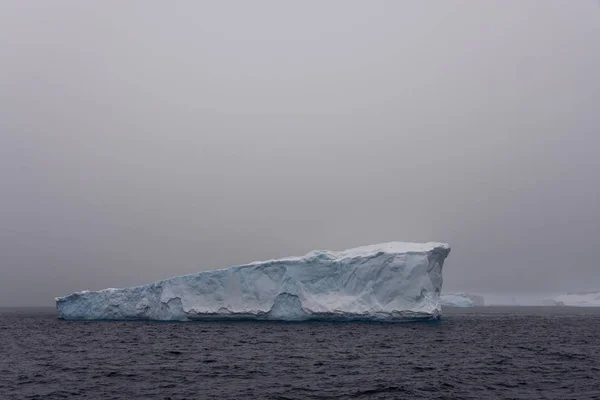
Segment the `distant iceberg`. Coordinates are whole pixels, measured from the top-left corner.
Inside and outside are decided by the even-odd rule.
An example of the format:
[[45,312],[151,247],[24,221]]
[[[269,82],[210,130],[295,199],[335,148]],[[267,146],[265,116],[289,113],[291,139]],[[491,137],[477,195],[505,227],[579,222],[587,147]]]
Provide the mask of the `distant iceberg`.
[[442,307],[464,307],[483,306],[485,305],[483,296],[470,294],[466,293],[455,293],[453,294],[442,294],[440,297],[440,303]]
[[59,317],[65,319],[85,319],[124,320],[131,319],[187,321],[191,320],[228,319],[290,320],[381,320],[392,321],[412,319],[437,319],[441,316],[440,298],[443,264],[450,251],[450,246],[440,243],[410,243],[392,242],[355,248],[339,252],[329,251],[312,251],[304,256],[283,258],[171,278],[147,285],[129,288],[79,292],[55,299]]
[[564,306],[591,307],[600,307],[600,292],[590,291],[592,292],[584,292],[563,294],[558,296],[553,299],[555,305]]

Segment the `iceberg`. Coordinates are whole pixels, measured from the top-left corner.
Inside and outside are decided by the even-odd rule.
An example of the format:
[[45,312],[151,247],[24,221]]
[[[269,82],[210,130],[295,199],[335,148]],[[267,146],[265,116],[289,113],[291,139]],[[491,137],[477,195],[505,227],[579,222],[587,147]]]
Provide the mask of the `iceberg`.
[[440,302],[442,307],[464,307],[483,306],[485,305],[483,296],[470,294],[466,293],[456,293],[454,294],[442,294],[440,297]]
[[560,306],[592,307],[600,307],[600,292],[595,292],[590,292],[570,293],[557,296],[553,300],[555,305]]
[[472,300],[466,297],[460,295],[452,294],[446,294],[440,296],[440,303],[442,307],[473,307],[474,305]]
[[282,258],[170,278],[147,285],[127,288],[77,292],[67,296],[55,298],[59,319],[139,320],[183,321],[219,319],[248,319],[298,321],[307,320],[371,320],[394,321],[421,319],[438,319],[442,316],[439,298],[442,286],[442,272],[443,264],[451,249],[444,243],[413,243],[392,242],[338,251],[313,251],[303,256]]

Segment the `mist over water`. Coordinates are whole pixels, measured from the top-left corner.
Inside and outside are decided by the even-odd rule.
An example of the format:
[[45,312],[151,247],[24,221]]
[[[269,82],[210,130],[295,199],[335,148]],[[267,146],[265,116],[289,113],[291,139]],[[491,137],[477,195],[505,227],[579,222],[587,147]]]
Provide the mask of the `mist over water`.
[[444,270],[444,290],[489,293],[546,293],[600,289],[600,272],[595,251],[600,240],[599,172],[600,80],[600,11],[595,1],[467,2],[430,3],[338,1],[324,3],[263,1],[226,3],[138,3],[55,1],[50,4],[8,0],[0,8],[0,305],[51,305],[54,298],[79,290],[138,285],[173,276],[326,249],[339,250],[361,245],[393,241],[448,241],[453,249]]

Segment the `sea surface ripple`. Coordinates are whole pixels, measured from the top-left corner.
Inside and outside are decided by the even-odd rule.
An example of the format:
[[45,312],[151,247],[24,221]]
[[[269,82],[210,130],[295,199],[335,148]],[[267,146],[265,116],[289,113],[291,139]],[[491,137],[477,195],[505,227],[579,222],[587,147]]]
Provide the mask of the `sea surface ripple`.
[[443,321],[424,323],[349,323],[207,322],[170,323],[150,322],[75,322],[58,320],[53,309],[0,309],[0,399],[7,399],[320,399],[600,399],[600,309],[582,309],[563,307],[505,308],[445,309]]

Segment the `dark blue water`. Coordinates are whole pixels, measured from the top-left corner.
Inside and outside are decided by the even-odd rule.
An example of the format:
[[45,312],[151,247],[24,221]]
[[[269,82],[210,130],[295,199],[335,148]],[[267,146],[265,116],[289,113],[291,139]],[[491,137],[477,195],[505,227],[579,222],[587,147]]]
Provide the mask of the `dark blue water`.
[[446,310],[442,322],[394,324],[362,323],[195,322],[191,323],[118,322],[73,322],[57,320],[53,310],[0,310],[0,399],[243,399],[248,398],[273,399],[600,399],[600,309],[539,308],[483,308],[463,310]]

